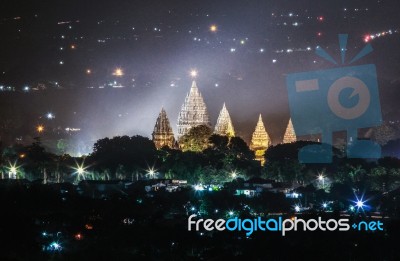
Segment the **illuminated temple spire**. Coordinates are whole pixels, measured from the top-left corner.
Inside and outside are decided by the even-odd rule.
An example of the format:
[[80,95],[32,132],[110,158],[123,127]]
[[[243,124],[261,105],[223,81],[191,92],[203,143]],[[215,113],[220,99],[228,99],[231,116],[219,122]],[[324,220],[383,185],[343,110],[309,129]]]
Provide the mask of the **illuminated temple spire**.
[[228,111],[226,108],[225,103],[224,103],[219,115],[215,128],[214,133],[219,135],[231,137],[234,137],[235,135],[234,127],[233,127],[231,119]]
[[179,114],[177,126],[178,128],[178,138],[188,133],[190,128],[201,125],[205,125],[210,126],[210,122],[209,117],[207,110],[206,105],[200,92],[199,91],[195,81],[193,81],[190,91],[187,95],[183,104],[181,108],[181,112]]
[[266,149],[271,145],[271,141],[269,136],[265,129],[262,119],[261,115],[260,113],[259,119],[252,137],[251,143],[249,148],[255,152],[256,160],[262,161],[261,162],[262,166],[265,162],[264,155]]
[[296,134],[290,117],[284,136],[283,141],[283,143],[291,143],[297,141]]
[[165,146],[172,148],[175,146],[175,140],[174,135],[166,112],[163,107],[157,119],[154,129],[153,134],[152,132],[153,141],[157,149],[159,149]]

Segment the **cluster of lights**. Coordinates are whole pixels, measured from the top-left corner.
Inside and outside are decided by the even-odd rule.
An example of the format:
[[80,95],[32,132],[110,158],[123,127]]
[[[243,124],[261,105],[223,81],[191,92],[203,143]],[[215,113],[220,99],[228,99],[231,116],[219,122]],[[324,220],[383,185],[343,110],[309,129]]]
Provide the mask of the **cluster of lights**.
[[391,29],[387,31],[383,31],[375,34],[369,34],[365,35],[363,40],[364,40],[365,43],[367,43],[377,38],[383,37],[385,36],[392,35],[394,33],[398,33],[398,30],[391,30]]

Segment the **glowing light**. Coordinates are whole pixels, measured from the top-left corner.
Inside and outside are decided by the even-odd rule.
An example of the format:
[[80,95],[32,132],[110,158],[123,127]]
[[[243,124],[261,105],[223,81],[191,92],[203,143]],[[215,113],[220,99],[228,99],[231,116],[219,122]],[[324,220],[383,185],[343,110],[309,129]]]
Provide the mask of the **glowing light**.
[[77,174],[77,179],[79,180],[83,180],[81,179],[85,180],[85,176],[87,167],[84,166],[84,163],[80,164],[76,163],[76,167],[71,167],[75,170],[74,174]]
[[323,181],[325,177],[321,174],[318,176],[318,180]]
[[85,170],[81,167],[78,167],[77,172],[79,175],[80,175],[84,174]]
[[231,216],[235,213],[233,211],[229,211],[228,215],[229,214]]
[[9,161],[8,173],[9,171],[9,178],[12,179],[16,179],[17,177],[18,168],[20,168],[15,164],[17,163],[11,164]]
[[299,205],[295,205],[294,208],[296,212],[300,212],[301,209]]
[[322,206],[323,208],[327,208],[328,204],[327,203],[323,203]]
[[49,250],[52,251],[60,251],[62,250],[62,246],[57,242],[52,242],[49,246]]
[[46,118],[49,119],[54,119],[55,117],[53,113],[47,113]]
[[44,130],[44,126],[42,125],[38,125],[36,128],[36,129],[38,133],[42,133]]
[[264,53],[265,50],[262,48],[260,49],[260,53]]
[[198,73],[196,70],[191,70],[190,74],[192,78],[193,76],[193,78],[197,77]]
[[355,208],[356,206],[358,211],[360,209],[362,210],[368,206],[364,203],[366,203],[366,200],[363,200],[363,197],[359,198],[356,195],[356,200],[352,202],[356,203],[355,204]]
[[195,184],[194,189],[197,191],[203,191],[204,190],[204,186],[200,184],[196,185]]
[[93,225],[90,224],[86,224],[85,227],[87,230],[93,230]]
[[196,210],[195,207],[192,207],[191,210],[194,211]]
[[241,40],[240,43],[242,45],[246,44],[245,43],[245,40]]
[[324,17],[322,16],[320,16],[316,19],[319,19],[317,20],[321,22],[324,21]]
[[120,77],[124,75],[124,73],[122,69],[120,68],[116,68],[112,75]]
[[154,167],[149,167],[146,171],[148,176],[153,179],[157,176],[157,171],[158,170],[154,169]]
[[231,48],[230,51],[232,53],[236,51],[236,49],[235,48]]
[[76,235],[74,236],[76,240],[82,240],[83,238],[82,234],[80,233],[76,233],[78,234],[74,234]]
[[232,178],[236,178],[238,175],[236,171],[232,171],[234,172],[231,172],[231,176]]
[[217,32],[218,29],[216,25],[211,25],[210,27],[210,31],[213,32]]
[[86,74],[91,74],[93,72],[89,69],[87,69],[86,72]]
[[76,45],[72,44],[71,47],[72,50],[76,49]]

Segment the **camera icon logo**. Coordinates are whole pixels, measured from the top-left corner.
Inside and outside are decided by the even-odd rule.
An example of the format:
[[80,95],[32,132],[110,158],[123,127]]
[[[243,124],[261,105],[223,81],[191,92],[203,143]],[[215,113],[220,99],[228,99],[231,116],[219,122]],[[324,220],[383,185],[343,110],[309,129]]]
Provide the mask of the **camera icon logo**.
[[[297,135],[322,134],[322,144],[305,146],[299,152],[299,161],[303,163],[331,163],[333,155],[331,146],[333,132],[340,131],[347,131],[347,158],[381,158],[381,149],[379,145],[369,140],[361,140],[357,138],[359,128],[367,128],[381,125],[382,119],[376,70],[375,65],[368,64],[366,65],[341,67],[333,69],[290,74],[286,78],[290,111],[294,128]],[[347,39],[347,35],[339,35],[340,44],[342,55],[342,63],[344,63]],[[372,51],[372,47],[368,44],[350,63],[354,62]],[[316,53],[336,65],[335,60],[321,48],[317,48]]]

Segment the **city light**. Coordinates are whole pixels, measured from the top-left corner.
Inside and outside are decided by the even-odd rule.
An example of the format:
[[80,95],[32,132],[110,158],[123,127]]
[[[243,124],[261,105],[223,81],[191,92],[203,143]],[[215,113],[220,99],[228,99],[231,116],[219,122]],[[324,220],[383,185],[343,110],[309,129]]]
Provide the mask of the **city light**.
[[62,246],[57,242],[52,242],[49,246],[49,251],[60,251],[62,250]]
[[319,174],[318,176],[318,180],[322,182],[322,189],[325,189],[325,176],[322,175],[324,174]]
[[210,31],[213,32],[217,32],[218,29],[216,25],[211,25],[210,27]]
[[74,234],[76,235],[74,236],[76,240],[82,240],[83,238],[82,234],[80,233],[76,233],[78,234]]
[[38,125],[36,128],[36,129],[38,133],[42,133],[44,130],[44,126],[42,125]]
[[49,112],[48,114],[47,112],[46,118],[49,119],[54,119],[55,117],[55,115],[53,113]]
[[198,73],[196,70],[191,70],[190,74],[192,78],[193,76],[193,78],[197,77]]
[[9,178],[12,179],[16,179],[17,177],[18,170],[19,168],[16,164],[16,163],[13,164],[9,162],[8,173],[9,171]]
[[324,209],[328,207],[328,204],[327,203],[323,203],[322,206]]
[[204,186],[200,184],[198,184],[194,186],[195,191],[204,191]]
[[120,77],[124,75],[124,73],[122,69],[120,68],[116,68],[112,75]]
[[233,171],[231,172],[231,176],[234,180],[238,175],[236,171]]
[[92,73],[91,69],[87,69],[86,72],[86,74],[91,74]]
[[360,197],[359,199],[356,195],[356,199],[357,200],[353,201],[355,205],[353,208],[355,209],[356,206],[358,211],[359,210],[361,210],[359,209],[363,210],[368,206],[365,204],[367,200],[364,200],[362,195],[361,199]]
[[150,167],[146,170],[147,174],[146,175],[150,177],[152,179],[154,179],[157,175],[157,170],[153,168],[155,167]]
[[295,205],[294,208],[296,212],[300,212],[301,209],[299,205]]
[[80,180],[85,180],[85,176],[87,167],[84,166],[84,163],[80,164],[76,163],[76,167],[71,167],[76,171],[72,174],[77,174],[77,179]]

